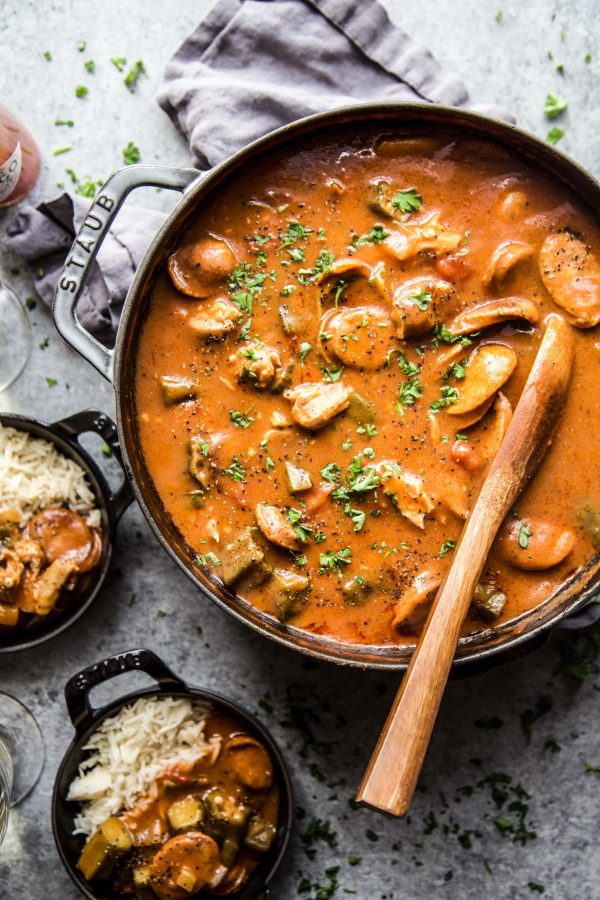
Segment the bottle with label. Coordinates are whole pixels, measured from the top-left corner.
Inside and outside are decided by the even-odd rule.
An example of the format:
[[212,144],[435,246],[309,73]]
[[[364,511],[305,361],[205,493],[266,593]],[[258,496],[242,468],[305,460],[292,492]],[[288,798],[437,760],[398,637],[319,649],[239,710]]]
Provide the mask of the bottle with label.
[[6,207],[17,203],[26,197],[34,186],[40,171],[40,157],[38,148],[32,136],[22,124],[4,107],[0,105],[0,207]]

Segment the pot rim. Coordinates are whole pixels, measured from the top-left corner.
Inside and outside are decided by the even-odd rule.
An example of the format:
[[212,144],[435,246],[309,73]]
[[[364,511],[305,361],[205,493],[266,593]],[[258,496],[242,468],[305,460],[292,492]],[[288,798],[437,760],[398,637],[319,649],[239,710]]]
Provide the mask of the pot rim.
[[[147,287],[146,283],[171,234],[183,229],[182,223],[195,208],[204,194],[208,195],[224,180],[234,177],[243,166],[266,151],[279,152],[302,136],[316,136],[334,125],[347,125],[357,121],[367,128],[386,123],[388,128],[419,127],[424,130],[438,128],[498,142],[524,154],[526,165],[534,160],[576,194],[581,202],[590,208],[590,202],[582,196],[576,184],[584,182],[600,196],[600,184],[585,168],[558,149],[515,125],[473,111],[426,103],[387,102],[358,104],[322,112],[290,123],[256,140],[193,181],[152,240],[137,270],[125,301],[115,347],[114,376],[118,430],[125,463],[136,499],[159,542],[205,596],[256,632],[284,646],[321,660],[364,668],[406,670],[415,645],[371,645],[342,642],[326,636],[311,635],[292,626],[280,626],[236,594],[227,602],[212,589],[210,576],[201,576],[167,538],[150,508],[145,491],[134,474],[135,468],[123,420],[134,407],[126,400],[122,375],[133,311]],[[541,604],[494,629],[488,628],[460,638],[453,667],[467,666],[477,662],[488,665],[490,658],[507,651],[520,650],[525,642],[553,627],[558,621],[585,605],[597,590],[589,584],[574,596],[548,613],[548,606],[565,591],[563,587]]]

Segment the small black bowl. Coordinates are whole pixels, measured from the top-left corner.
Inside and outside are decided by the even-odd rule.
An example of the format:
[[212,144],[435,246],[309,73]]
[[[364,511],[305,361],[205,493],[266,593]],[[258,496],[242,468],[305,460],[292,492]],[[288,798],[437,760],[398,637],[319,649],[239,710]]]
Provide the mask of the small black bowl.
[[[63,757],[56,776],[52,800],[52,823],[54,838],[60,857],[72,880],[89,900],[114,900],[110,883],[87,882],[76,866],[85,842],[83,835],[73,835],[74,820],[79,810],[79,803],[66,801],[69,788],[86,753],[84,746],[103,721],[126,705],[142,697],[170,696],[201,701],[226,711],[242,721],[250,734],[259,739],[266,747],[274,764],[275,777],[280,790],[279,813],[276,838],[273,845],[239,892],[232,895],[236,900],[252,900],[269,897],[269,885],[284,856],[293,827],[293,792],[287,768],[279,748],[265,727],[253,716],[234,702],[217,694],[191,686],[176,676],[156,654],[146,649],[136,649],[114,655],[83,670],[68,681],[65,688],[65,699],[70,718],[75,728],[75,737]],[[89,700],[89,691],[95,686],[117,675],[134,670],[143,671],[154,679],[158,686],[132,692],[99,709],[92,709]]]
[[0,654],[32,648],[60,634],[84,614],[95,598],[106,576],[111,559],[117,523],[128,505],[132,502],[133,496],[126,476],[117,491],[113,493],[98,466],[78,441],[80,435],[87,432],[95,432],[104,440],[119,463],[123,468],[116,427],[109,417],[97,410],[85,410],[50,425],[22,416],[4,413],[0,413],[0,424],[25,432],[36,438],[42,438],[53,443],[62,454],[73,460],[83,469],[101,515],[102,554],[98,565],[82,578],[70,596],[60,599],[55,610],[45,617],[34,617],[22,628],[0,628]]

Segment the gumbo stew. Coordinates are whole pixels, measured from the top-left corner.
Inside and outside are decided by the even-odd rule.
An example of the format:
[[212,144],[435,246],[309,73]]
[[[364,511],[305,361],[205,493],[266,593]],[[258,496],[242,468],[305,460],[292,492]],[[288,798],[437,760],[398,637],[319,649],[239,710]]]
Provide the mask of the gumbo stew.
[[541,603],[595,556],[600,537],[598,393],[600,298],[600,229],[568,191],[494,143],[444,135],[409,137],[371,132],[356,137],[341,129],[338,138],[307,144],[301,152],[282,152],[230,182],[190,226],[153,287],[138,348],[135,390],[139,442],[157,493],[199,567],[206,567],[241,597],[289,625],[346,642],[379,645],[414,641],[445,572],[484,475],[502,440],[536,352],[547,313],[560,313],[576,330],[576,357],[569,397],[556,436],[539,472],[505,523],[486,564],[463,630],[468,634],[516,616]]

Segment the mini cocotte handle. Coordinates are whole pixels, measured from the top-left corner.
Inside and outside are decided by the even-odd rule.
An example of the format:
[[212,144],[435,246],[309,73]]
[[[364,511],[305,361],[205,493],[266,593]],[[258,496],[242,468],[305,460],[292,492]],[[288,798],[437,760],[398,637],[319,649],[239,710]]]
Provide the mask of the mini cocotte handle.
[[113,352],[96,339],[82,326],[77,317],[77,306],[97,254],[110,227],[125,199],[132,190],[142,186],[153,186],[183,191],[202,175],[197,169],[144,165],[132,165],[117,171],[111,176],[97,194],[68,254],[57,284],[52,312],[55,325],[61,336],[105,377],[112,382]]
[[187,684],[181,679],[154,653],[147,649],[134,649],[110,656],[84,669],[70,679],[65,686],[65,701],[70,718],[77,732],[82,733],[102,711],[94,709],[90,704],[89,695],[92,688],[125,672],[141,671],[147,674],[162,686],[176,691],[188,690]]

